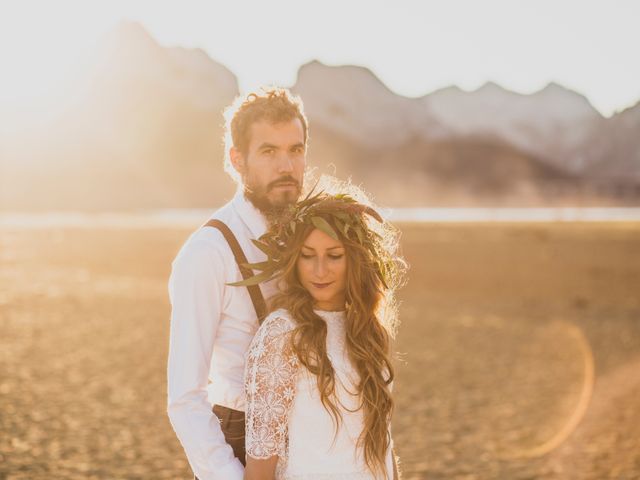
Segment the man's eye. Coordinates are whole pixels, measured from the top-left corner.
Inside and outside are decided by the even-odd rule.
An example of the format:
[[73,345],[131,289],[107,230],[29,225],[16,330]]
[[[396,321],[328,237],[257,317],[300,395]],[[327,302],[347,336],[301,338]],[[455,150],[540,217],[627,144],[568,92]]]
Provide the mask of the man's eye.
[[263,149],[263,154],[270,155],[274,153],[274,149],[265,149],[264,151]]

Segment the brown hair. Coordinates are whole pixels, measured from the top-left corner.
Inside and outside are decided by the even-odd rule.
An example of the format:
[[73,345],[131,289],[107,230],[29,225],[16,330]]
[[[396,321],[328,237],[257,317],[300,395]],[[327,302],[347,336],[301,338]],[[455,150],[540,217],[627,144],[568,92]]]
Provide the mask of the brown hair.
[[230,148],[234,147],[246,155],[250,141],[250,132],[252,124],[265,120],[274,124],[291,121],[297,118],[301,121],[303,129],[305,146],[308,139],[308,123],[303,108],[302,102],[300,98],[291,94],[287,89],[274,87],[270,88],[263,88],[258,92],[252,92],[244,96],[238,96],[230,106],[224,111],[225,123],[225,154],[224,169],[236,182],[240,182],[240,176],[231,164],[229,153]]
[[[362,448],[366,464],[374,474],[385,470],[385,456],[390,444],[388,429],[394,404],[389,387],[394,378],[394,369],[391,362],[390,347],[391,338],[395,333],[396,315],[393,301],[393,291],[400,285],[405,263],[396,255],[398,232],[386,222],[375,233],[371,228],[365,231],[368,245],[375,245],[377,260],[370,248],[365,247],[354,230],[343,232],[336,224],[334,212],[330,211],[331,200],[327,200],[329,210],[320,208],[313,215],[321,217],[329,223],[344,245],[347,260],[345,345],[349,357],[359,376],[357,389],[364,420],[363,430],[358,438],[358,448]],[[292,334],[291,345],[300,362],[317,377],[317,385],[323,405],[336,421],[336,430],[341,420],[341,416],[335,401],[335,373],[326,351],[327,326],[323,319],[314,312],[313,298],[300,282],[297,271],[297,263],[303,243],[315,226],[303,223],[296,228],[285,249],[284,268],[279,277],[281,284],[280,292],[271,301],[271,309],[283,308],[287,309],[297,325]],[[379,276],[377,262],[382,259],[388,267],[384,283]],[[361,210],[356,214],[366,226],[370,220]]]

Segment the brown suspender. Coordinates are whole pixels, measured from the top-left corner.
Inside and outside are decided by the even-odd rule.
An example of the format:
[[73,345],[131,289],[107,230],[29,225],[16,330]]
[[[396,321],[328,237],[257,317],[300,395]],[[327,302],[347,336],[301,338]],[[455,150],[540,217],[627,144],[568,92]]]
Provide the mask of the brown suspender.
[[[243,265],[248,263],[247,259],[243,251],[234,234],[224,222],[216,219],[211,219],[203,227],[207,226],[216,228],[222,233],[233,253],[243,278],[245,280],[253,276],[252,270]],[[251,298],[260,325],[266,316],[266,303],[258,285],[251,285],[246,287]]]

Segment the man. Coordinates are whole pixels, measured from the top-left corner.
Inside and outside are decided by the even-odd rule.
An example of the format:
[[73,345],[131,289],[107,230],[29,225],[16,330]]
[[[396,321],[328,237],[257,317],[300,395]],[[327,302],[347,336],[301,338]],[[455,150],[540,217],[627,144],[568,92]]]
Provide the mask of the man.
[[[174,260],[169,285],[169,294],[172,308],[168,365],[168,416],[198,480],[239,480],[243,478],[244,448],[244,355],[258,327],[257,313],[247,288],[227,285],[243,279],[232,250],[221,230],[205,226],[192,234]],[[227,110],[225,170],[238,182],[238,191],[232,200],[213,214],[212,218],[224,222],[234,235],[250,263],[264,261],[266,256],[250,241],[266,232],[268,218],[297,200],[300,195],[306,161],[307,125],[301,102],[284,89],[272,89],[240,98]],[[259,286],[265,299],[273,293],[273,285]]]

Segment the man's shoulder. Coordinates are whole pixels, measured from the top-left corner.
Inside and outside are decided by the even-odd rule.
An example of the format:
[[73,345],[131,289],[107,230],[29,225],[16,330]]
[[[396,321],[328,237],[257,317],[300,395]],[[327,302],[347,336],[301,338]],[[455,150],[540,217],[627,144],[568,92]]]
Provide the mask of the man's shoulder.
[[212,255],[220,255],[225,253],[226,245],[226,241],[220,231],[214,228],[202,227],[192,233],[182,246],[176,258],[177,259],[186,256],[197,255],[195,256]]
[[225,224],[231,231],[236,238],[240,241],[251,237],[251,233],[246,227],[245,223],[231,200],[213,213],[207,220],[192,236],[198,238],[202,237],[215,242],[219,242],[226,245],[227,242],[222,234],[217,228],[205,225],[212,220],[218,220]]
[[222,253],[227,253],[228,247],[227,241],[221,231],[215,227],[206,226],[206,223],[213,219],[220,220],[233,230],[233,224],[236,222],[235,213],[230,201],[216,211],[196,230],[190,235],[183,245],[180,253],[188,252],[207,251],[212,251]]
[[233,199],[226,203],[218,209],[211,215],[209,219],[217,219],[222,221],[225,223],[235,221],[236,214],[235,210],[233,206]]

